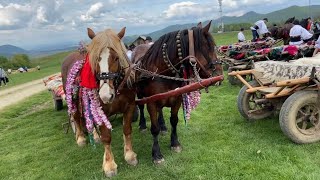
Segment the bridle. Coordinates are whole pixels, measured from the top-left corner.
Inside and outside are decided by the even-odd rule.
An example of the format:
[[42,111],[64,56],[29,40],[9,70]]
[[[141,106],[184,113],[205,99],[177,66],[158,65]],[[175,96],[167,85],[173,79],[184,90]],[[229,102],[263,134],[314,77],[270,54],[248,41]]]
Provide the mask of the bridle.
[[[122,78],[122,74],[124,73],[121,73],[122,69],[119,62],[118,63],[118,68],[117,72],[101,72],[96,75],[96,78],[99,82],[102,81],[104,82],[101,84],[100,83],[99,90],[100,90],[102,86],[106,83],[107,83],[107,80],[113,80],[113,84],[115,91],[117,91],[121,80]],[[108,85],[110,86],[109,83]]]

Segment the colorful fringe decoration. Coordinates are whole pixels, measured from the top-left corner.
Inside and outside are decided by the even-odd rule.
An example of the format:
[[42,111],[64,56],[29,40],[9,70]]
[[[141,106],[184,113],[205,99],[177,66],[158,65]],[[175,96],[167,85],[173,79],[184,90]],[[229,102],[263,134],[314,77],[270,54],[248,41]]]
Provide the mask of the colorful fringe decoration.
[[77,110],[76,106],[73,101],[74,97],[77,96],[77,91],[74,90],[78,89],[75,81],[77,77],[79,72],[83,66],[85,60],[79,60],[81,61],[76,61],[72,67],[69,71],[69,73],[67,77],[66,86],[66,93],[65,91],[66,96],[66,100],[68,108],[68,113],[69,115],[73,115]]
[[[84,114],[86,121],[86,127],[89,133],[92,133],[95,125],[96,125],[100,126],[104,124],[108,129],[112,129],[111,123],[110,122],[102,109],[100,102],[97,88],[92,88],[80,87],[81,92],[82,92],[80,97],[83,104],[84,110]],[[77,110],[76,104],[75,104],[73,100],[77,97],[79,93],[78,88],[79,88],[77,82],[76,84],[76,79],[85,62],[85,60],[81,60],[76,62],[71,69],[68,75],[66,85],[66,100],[68,108],[68,111],[69,115],[73,115]]]
[[200,102],[201,96],[199,89],[198,91],[194,91],[186,94],[183,94],[183,106],[185,122],[188,120],[190,120],[191,112],[193,110],[197,107]]

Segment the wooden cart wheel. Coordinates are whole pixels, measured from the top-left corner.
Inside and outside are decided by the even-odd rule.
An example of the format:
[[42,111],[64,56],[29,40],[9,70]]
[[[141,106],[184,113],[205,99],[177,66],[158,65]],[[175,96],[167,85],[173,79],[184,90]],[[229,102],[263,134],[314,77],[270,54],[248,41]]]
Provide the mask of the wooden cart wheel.
[[286,100],[282,107],[280,112],[280,116],[279,120],[280,126],[284,134],[294,142],[300,144],[311,143],[316,142],[320,140],[320,107],[318,103],[318,95],[316,91],[299,91],[290,96]]
[[[268,103],[264,103],[258,104],[257,105],[256,100],[266,98],[262,94],[258,92],[254,93],[247,93],[246,91],[248,88],[244,85],[241,89],[238,95],[237,103],[238,109],[241,115],[248,120],[253,121],[251,120],[256,120],[263,119],[272,115],[274,111],[272,104]],[[252,81],[248,83],[253,87],[256,87],[260,85],[255,81]]]
[[57,111],[59,111],[63,109],[63,103],[62,99],[54,99],[54,104],[56,112]]
[[[227,78],[229,82],[231,85],[237,85],[241,86],[243,83],[235,76],[231,76],[229,74]],[[230,67],[228,70],[228,74],[229,73],[233,71]],[[246,79],[246,75],[241,76],[245,79]]]

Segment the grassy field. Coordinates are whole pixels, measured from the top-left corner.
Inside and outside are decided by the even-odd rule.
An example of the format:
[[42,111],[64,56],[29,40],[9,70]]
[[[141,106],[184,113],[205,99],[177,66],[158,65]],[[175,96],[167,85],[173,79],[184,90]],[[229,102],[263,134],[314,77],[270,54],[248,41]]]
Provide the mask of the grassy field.
[[62,52],[64,53],[60,53],[46,57],[39,58],[32,60],[33,65],[35,66],[39,65],[41,68],[41,70],[32,72],[22,73],[13,74],[9,75],[10,81],[8,84],[8,86],[2,87],[1,86],[0,90],[3,89],[9,88],[13,86],[29,82],[33,80],[39,79],[55,73],[59,72],[61,68],[61,64],[63,60],[70,52]]
[[[284,136],[280,129],[277,116],[252,123],[246,122],[240,115],[236,106],[236,100],[240,87],[230,86],[226,79],[221,87],[210,87],[210,94],[203,93],[201,103],[197,109],[191,113],[191,121],[185,126],[180,112],[180,120],[178,132],[180,141],[184,150],[179,154],[170,151],[170,134],[160,137],[161,149],[166,161],[163,165],[155,166],[151,160],[151,150],[152,138],[150,133],[143,134],[139,132],[137,122],[133,123],[133,141],[134,149],[138,156],[139,164],[135,167],[128,166],[123,157],[123,148],[121,116],[111,118],[114,129],[113,133],[112,148],[118,168],[118,175],[112,179],[254,179],[319,179],[320,162],[318,158],[320,143],[305,145],[296,145]],[[19,105],[8,107],[0,112],[0,179],[104,179],[102,168],[103,145],[97,145],[96,149],[89,145],[80,149],[76,144],[72,133],[64,134],[62,124],[68,120],[66,108],[58,112],[54,110],[51,95],[46,91],[30,98]],[[27,73],[14,75],[16,83],[21,83],[42,77],[59,71],[61,61],[67,53],[63,53],[37,60],[43,70],[33,73]],[[236,42],[236,32],[213,35],[218,45]],[[169,126],[169,109],[165,109],[165,117]],[[246,31],[247,40],[251,37]]]
[[[237,36],[238,32],[239,31],[235,31],[231,32],[217,33],[212,34],[215,41],[218,46],[222,45],[226,45],[231,44],[238,42]],[[246,38],[246,40],[251,40],[252,38],[252,36],[251,31],[244,31],[244,34]]]
[[[258,179],[319,179],[320,162],[318,158],[320,144],[316,143],[308,145],[296,145],[286,138],[281,131],[276,117],[251,123],[246,122],[237,111],[236,100],[239,87],[229,85],[226,80],[221,87],[210,87],[210,93],[202,95],[202,101],[200,105],[192,114],[190,122],[185,126],[180,115],[180,120],[178,132],[180,140],[183,146],[183,151],[179,154],[173,153],[169,148],[170,134],[160,137],[160,144],[166,161],[163,165],[155,166],[151,161],[151,148],[152,138],[150,133],[142,134],[138,131],[138,123],[133,123],[133,138],[134,150],[138,154],[139,164],[135,167],[128,166],[124,161],[123,153],[122,129],[120,115],[117,119],[111,118],[114,130],[112,143],[115,159],[118,165],[118,174],[114,179]],[[61,126],[67,119],[66,106],[63,111],[58,112],[54,111],[50,94],[45,91],[29,99],[19,106],[9,107],[0,113],[0,155],[1,159],[0,168],[0,179],[100,179],[104,178],[101,168],[102,163],[103,149],[102,145],[98,145],[96,149],[89,145],[83,148],[77,147],[72,133],[64,134]],[[168,123],[169,110],[165,109],[165,117]]]

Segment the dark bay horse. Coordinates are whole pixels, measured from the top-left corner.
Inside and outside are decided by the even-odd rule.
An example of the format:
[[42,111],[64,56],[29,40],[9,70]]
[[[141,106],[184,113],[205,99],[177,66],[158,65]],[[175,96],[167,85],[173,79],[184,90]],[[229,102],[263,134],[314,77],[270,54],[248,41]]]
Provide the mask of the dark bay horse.
[[292,23],[295,19],[295,17],[291,17],[293,18],[289,18],[287,21],[286,20],[284,25],[280,27],[275,27],[277,28],[273,27],[273,28],[269,30],[271,34],[272,37],[276,39],[283,39],[284,45],[288,45],[290,40],[290,35],[289,37],[290,30],[294,25]]
[[[215,44],[209,31],[211,22],[203,28],[201,27],[196,27],[191,30],[186,29],[184,30],[168,33],[159,38],[147,51],[144,56],[139,59],[132,59],[142,69],[152,72],[170,77],[182,77],[187,73],[189,77],[198,76],[205,78],[222,74],[221,62],[218,59],[215,53]],[[171,149],[176,152],[180,152],[182,149],[177,134],[178,114],[182,101],[182,96],[174,96],[168,98],[148,103],[147,107],[151,120],[151,132],[153,136],[152,157],[155,164],[163,163],[164,159],[160,149],[158,138],[160,131],[158,120],[158,112],[164,107],[171,107],[171,113],[170,122],[172,127],[171,134]],[[149,73],[136,71],[136,82],[138,93],[144,97],[148,97],[160,93],[166,92],[177,88],[183,86],[185,82],[163,78]]]
[[[126,50],[121,40],[126,32],[124,27],[118,34],[109,29],[95,34],[92,30],[88,28],[88,36],[92,39],[91,43],[87,46],[87,58],[89,58],[88,62],[90,65],[91,75],[95,79],[89,83],[97,82],[98,86],[97,95],[95,97],[102,107],[102,111],[107,117],[117,113],[123,113],[123,128],[124,150],[124,157],[128,164],[135,165],[138,163],[136,155],[132,148],[131,132],[132,132],[131,122],[133,117],[135,106],[135,98],[136,94],[134,90],[128,88],[126,84],[121,89],[119,84],[123,78],[123,74],[126,74],[129,64],[127,57],[125,54]],[[88,105],[91,101],[91,113],[88,117],[96,118],[96,116],[103,116],[100,114],[95,114],[92,112],[99,110],[99,107],[93,106],[93,99],[87,102],[79,95],[79,97],[75,99],[75,112],[69,115],[74,119],[76,127],[76,139],[79,146],[85,145],[86,141],[85,134],[88,121],[86,112],[82,109],[89,109]],[[94,125],[99,127],[101,137],[101,141],[104,145],[103,169],[107,177],[114,176],[117,172],[117,165],[114,160],[113,154],[111,150],[111,128],[105,123]],[[80,53],[73,53],[66,57],[62,65],[62,78],[65,92],[68,91],[68,84],[69,76],[75,65],[85,58],[85,55],[81,55]],[[82,97],[86,96],[84,89],[81,85],[78,89],[82,89]],[[72,91],[77,91],[73,87]],[[84,82],[83,78],[80,83]],[[135,80],[131,76],[130,79]]]

